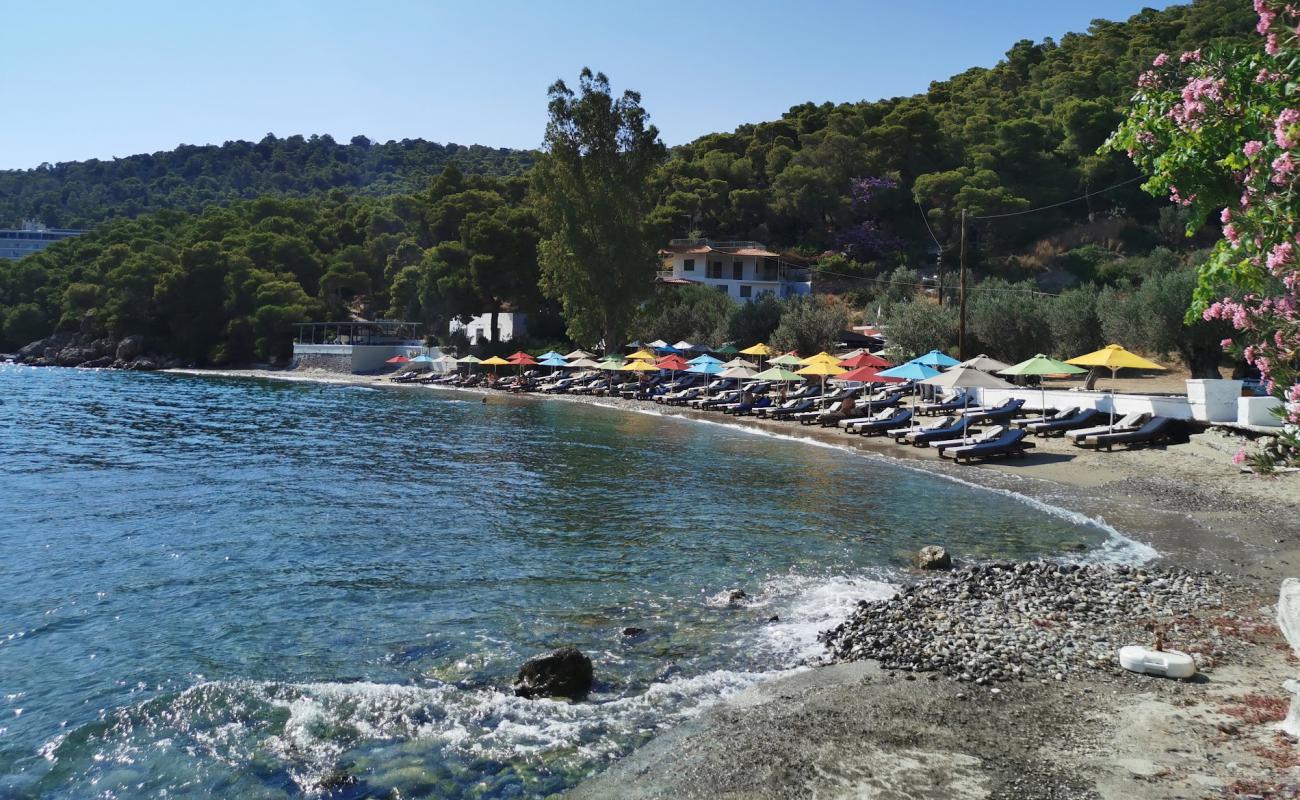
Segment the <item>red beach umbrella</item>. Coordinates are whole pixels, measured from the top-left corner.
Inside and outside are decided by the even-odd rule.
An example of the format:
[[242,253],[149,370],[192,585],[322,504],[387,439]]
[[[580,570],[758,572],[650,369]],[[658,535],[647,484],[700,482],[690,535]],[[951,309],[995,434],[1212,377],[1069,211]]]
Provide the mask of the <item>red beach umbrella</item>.
[[835,381],[858,382],[902,382],[902,378],[884,377],[879,375],[879,369],[871,366],[861,366],[857,368],[834,377]]
[[526,353],[517,353],[509,357],[510,363],[517,365],[529,366],[536,365],[537,361],[530,355]]
[[405,356],[399,355],[386,360],[385,363],[396,364],[409,362],[411,359]]
[[507,357],[507,360],[514,362],[519,359],[532,359],[533,357],[529,354],[523,351],[518,351],[513,354]]
[[672,354],[659,359],[655,364],[661,369],[666,369],[672,371],[684,371],[689,369],[691,365],[679,355]]
[[855,369],[861,367],[888,368],[895,365],[878,356],[867,352],[865,352],[848,359],[842,361],[840,366],[850,369]]

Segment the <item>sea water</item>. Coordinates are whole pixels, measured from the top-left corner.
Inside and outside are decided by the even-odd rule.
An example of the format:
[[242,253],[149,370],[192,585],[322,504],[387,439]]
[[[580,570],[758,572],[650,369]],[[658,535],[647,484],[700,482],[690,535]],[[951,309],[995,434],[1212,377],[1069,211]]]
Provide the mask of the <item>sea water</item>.
[[[1001,496],[862,456],[675,419],[568,403],[402,390],[250,379],[0,366],[0,797],[534,797],[562,791],[672,725],[750,685],[818,657],[817,631],[834,625],[861,599],[885,596],[910,552],[940,542],[965,558],[1050,556],[1107,545],[1109,532]],[[584,702],[515,699],[509,685],[522,660],[561,645],[576,645],[595,661],[596,688]],[[738,604],[724,601],[733,587],[749,595]]]

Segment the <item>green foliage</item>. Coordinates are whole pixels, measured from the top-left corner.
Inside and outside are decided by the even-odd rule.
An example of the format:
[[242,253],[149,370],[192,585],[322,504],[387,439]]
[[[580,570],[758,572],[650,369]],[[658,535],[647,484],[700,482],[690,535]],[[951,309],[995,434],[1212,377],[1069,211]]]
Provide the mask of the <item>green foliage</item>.
[[560,80],[551,86],[545,153],[534,171],[535,198],[544,233],[539,252],[543,293],[561,303],[570,338],[580,343],[613,345],[623,341],[627,323],[651,287],[658,264],[656,252],[660,242],[643,222],[653,205],[648,180],[666,152],[635,91],[626,91],[615,100],[605,75],[582,70],[577,95]]
[[234,141],[218,146],[182,145],[174,150],[110,160],[43,164],[33,169],[0,171],[0,226],[12,225],[27,217],[39,218],[52,227],[88,228],[111,219],[137,216],[168,208],[196,212],[214,204],[226,204],[267,194],[304,195],[340,190],[380,196],[421,191],[449,164],[474,175],[506,176],[523,174],[535,162],[536,152],[451,144],[443,145],[418,139],[375,143],[360,135],[344,145],[327,136],[292,136],[282,139],[269,134],[258,142]]
[[942,306],[919,299],[913,301],[896,304],[889,309],[886,316],[887,335],[891,354],[901,360],[911,359],[935,349],[951,351],[956,347],[958,335],[958,312],[953,306]]
[[832,299],[813,296],[796,296],[787,300],[779,324],[772,334],[770,343],[776,350],[786,351],[793,350],[807,355],[832,348],[838,335],[847,329],[849,320],[846,307]]
[[7,348],[17,349],[43,336],[48,331],[48,324],[45,315],[38,305],[31,303],[21,303],[10,308],[0,319],[0,344]]
[[1050,354],[1059,359],[1067,359],[1093,351],[1103,346],[1100,321],[1097,314],[1098,290],[1090,284],[1065,291],[1046,303],[1043,310],[1051,333],[1052,348]]
[[1194,377],[1219,377],[1217,367],[1221,356],[1219,343],[1230,331],[1225,325],[1196,318],[1189,323],[1185,319],[1197,285],[1196,270],[1182,269],[1151,275],[1137,288],[1125,286],[1103,289],[1098,297],[1097,312],[1105,340],[1159,354],[1177,353],[1187,363]]
[[732,313],[728,322],[726,339],[736,343],[741,349],[757,342],[768,342],[781,321],[784,308],[783,303],[770,293],[764,293],[750,302],[738,305]]
[[669,342],[683,340],[695,343],[703,343],[713,347],[720,346],[725,339],[732,314],[745,306],[738,306],[724,294],[705,286],[668,287],[658,292],[638,311],[630,332],[633,337],[645,341],[661,338]]
[[968,302],[967,331],[972,340],[967,349],[972,353],[981,352],[1009,363],[1015,363],[1050,350],[1052,342],[1051,332],[1044,312],[1047,305],[1043,297],[1036,293],[1032,284],[1010,284],[998,278],[981,282],[971,293]]

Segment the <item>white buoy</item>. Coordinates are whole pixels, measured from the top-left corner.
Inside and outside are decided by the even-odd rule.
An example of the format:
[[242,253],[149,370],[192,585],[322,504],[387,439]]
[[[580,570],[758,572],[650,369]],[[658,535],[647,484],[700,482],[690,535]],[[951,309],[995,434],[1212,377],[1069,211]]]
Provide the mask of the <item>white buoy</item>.
[[1189,678],[1196,674],[1195,660],[1189,655],[1180,651],[1158,650],[1138,645],[1131,645],[1120,648],[1118,653],[1120,665],[1125,669],[1133,672],[1180,679]]

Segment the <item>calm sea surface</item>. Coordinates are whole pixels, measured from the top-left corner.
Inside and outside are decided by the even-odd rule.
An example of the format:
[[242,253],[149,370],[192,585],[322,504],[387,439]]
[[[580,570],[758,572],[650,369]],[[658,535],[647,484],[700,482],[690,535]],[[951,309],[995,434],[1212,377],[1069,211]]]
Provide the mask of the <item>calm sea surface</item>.
[[[1029,557],[1106,542],[1107,534],[1004,497],[834,450],[678,420],[559,402],[510,401],[304,383],[0,366],[0,797],[532,797],[560,791],[703,707],[816,653],[815,633],[840,618],[859,598],[880,596],[909,551],[936,540],[963,554]],[[597,690],[587,703],[528,701],[511,697],[508,685],[521,660],[560,644],[576,644],[596,660]],[[750,593],[746,605],[729,608],[715,597],[732,586]],[[623,638],[625,625],[647,629],[641,637]]]

